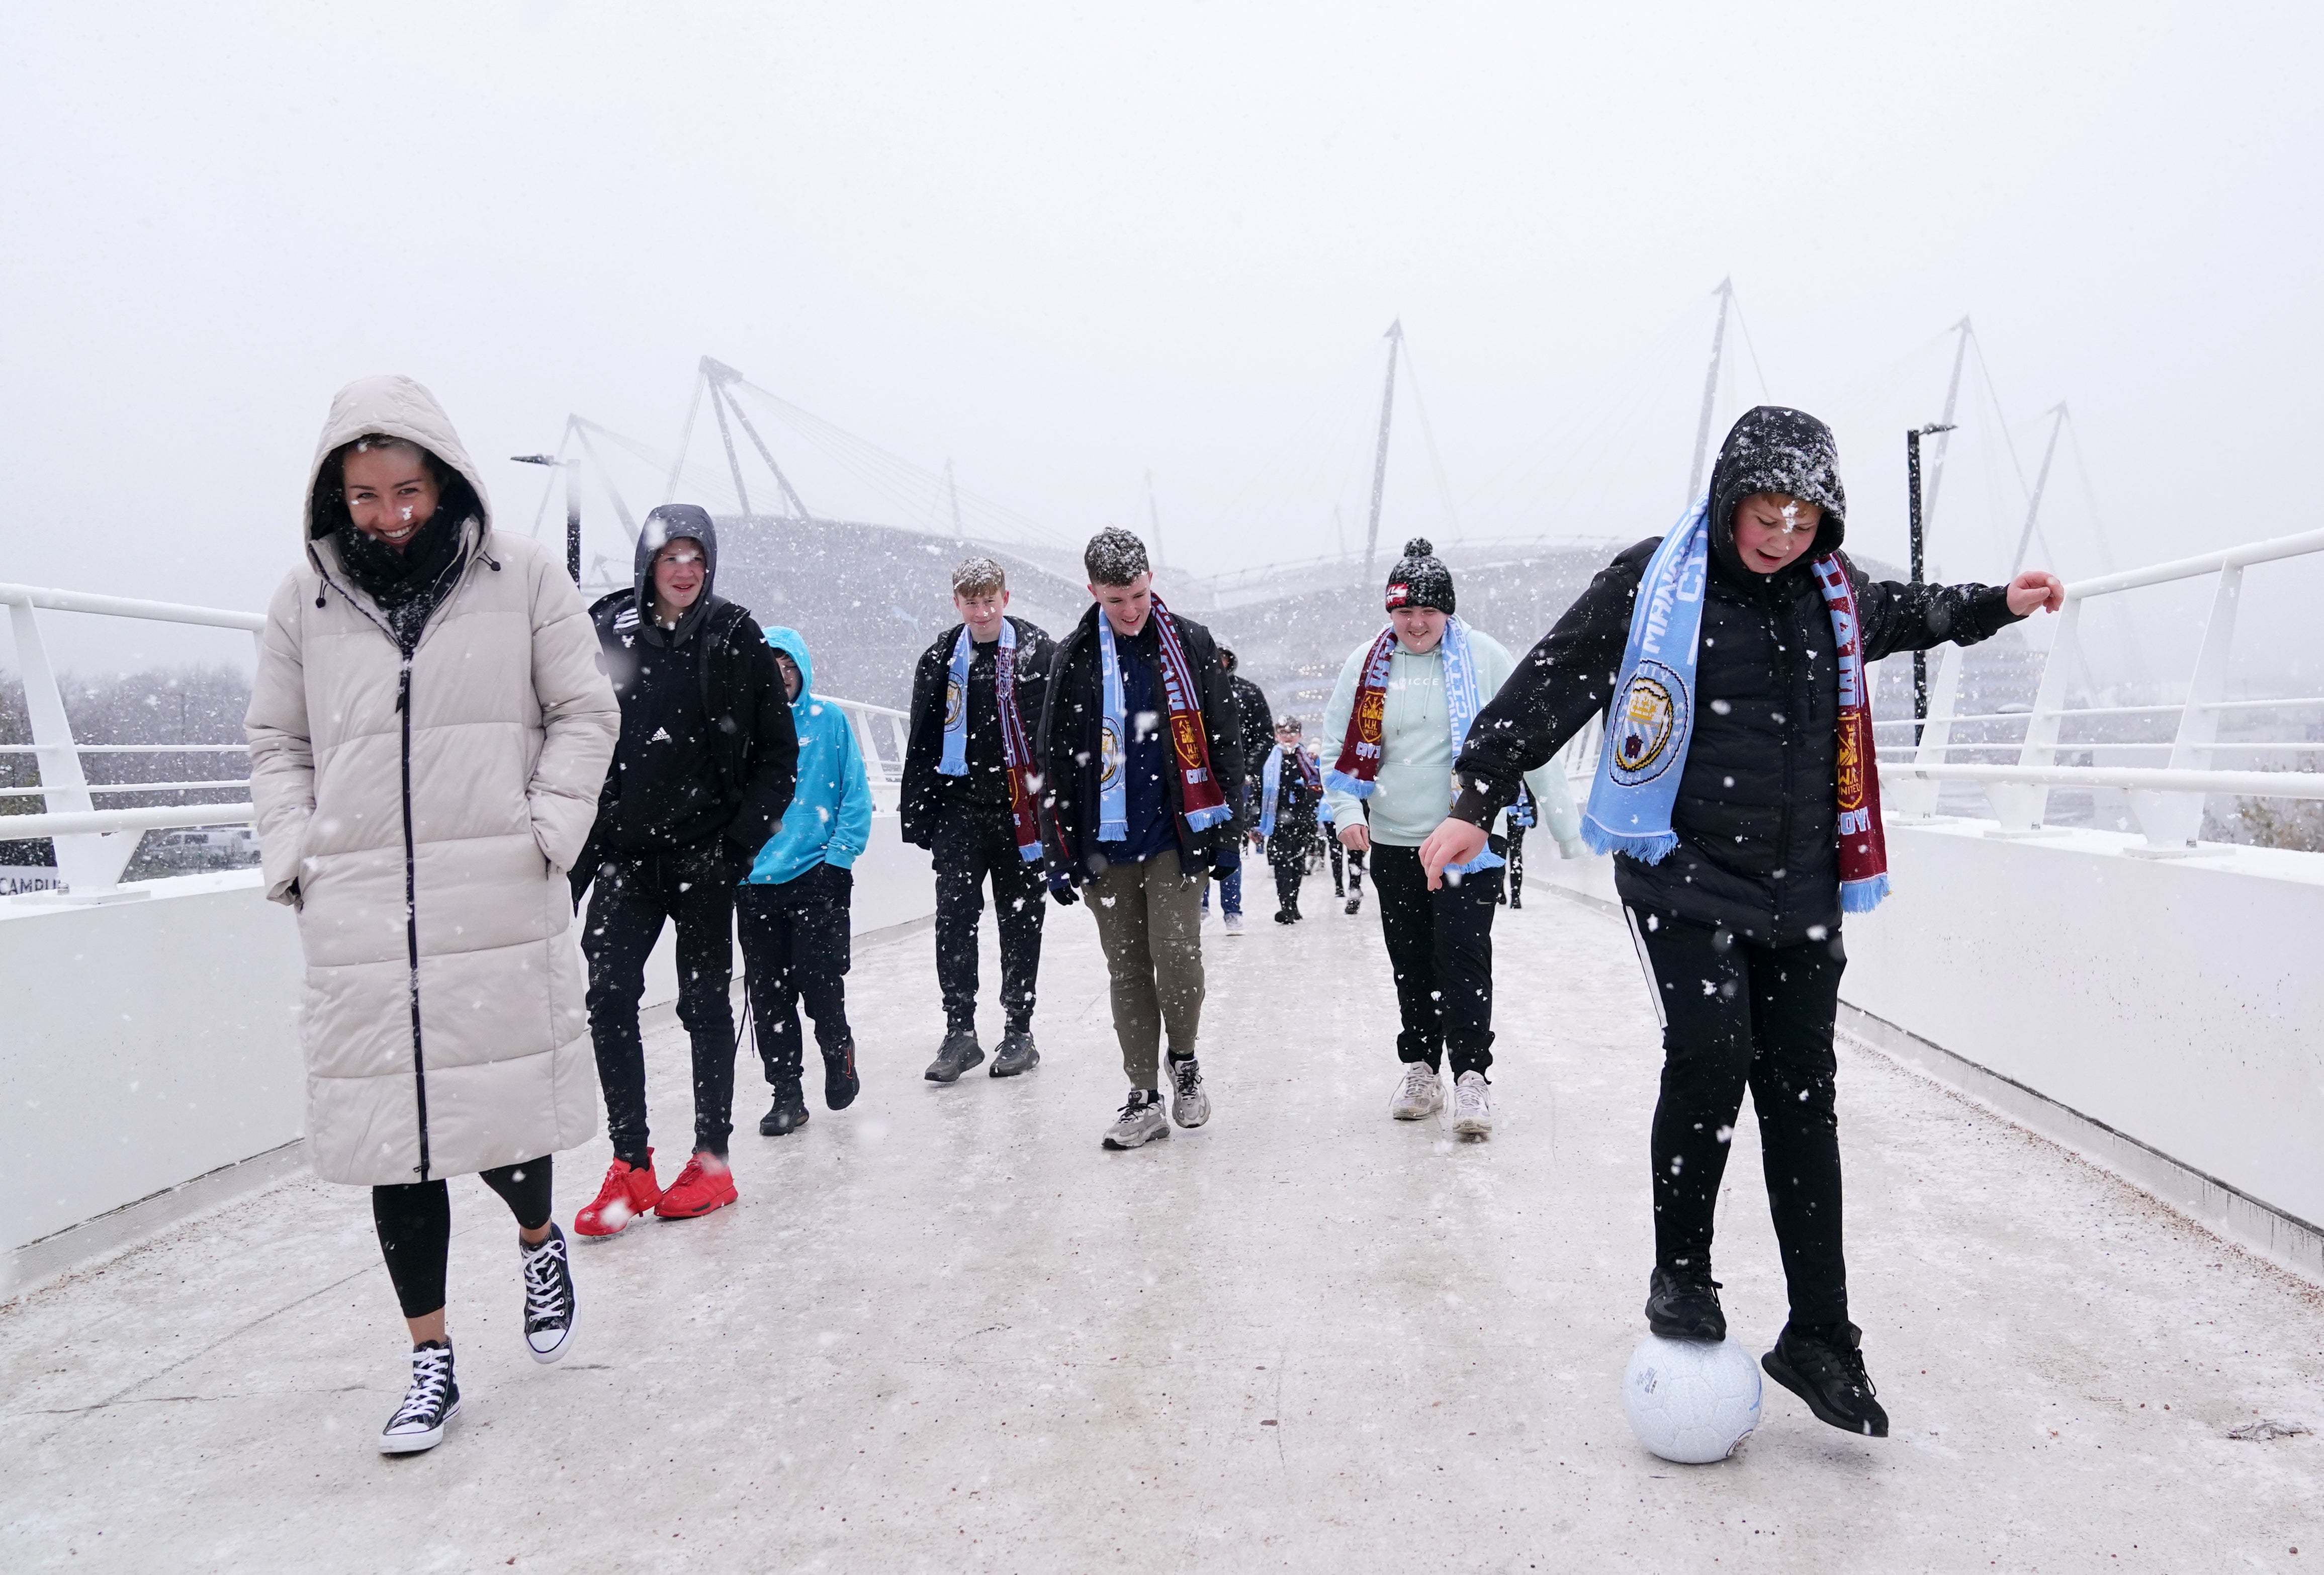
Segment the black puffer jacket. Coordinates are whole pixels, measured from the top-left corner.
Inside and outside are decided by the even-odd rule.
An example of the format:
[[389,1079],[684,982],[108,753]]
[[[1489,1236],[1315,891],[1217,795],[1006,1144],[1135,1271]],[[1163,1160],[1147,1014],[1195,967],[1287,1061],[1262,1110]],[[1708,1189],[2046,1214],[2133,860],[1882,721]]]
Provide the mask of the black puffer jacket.
[[[979,794],[965,778],[946,778],[939,773],[953,656],[963,625],[954,623],[921,654],[917,663],[899,801],[902,841],[926,849],[933,845],[937,819],[950,793]],[[1056,646],[1047,632],[1028,621],[1010,616],[1017,638],[1013,686],[1019,715],[1028,741],[1037,740]],[[982,718],[987,710],[997,708],[997,650],[973,648],[970,669],[970,754],[974,766]],[[1005,787],[990,801],[1006,806]]]
[[[1099,734],[1102,714],[1096,623],[1102,609],[1094,603],[1058,646],[1036,748],[1043,765],[1042,832],[1049,877],[1077,886],[1091,878],[1092,827],[1097,820]],[[1204,625],[1159,609],[1152,616],[1172,618],[1196,687],[1211,768],[1233,800],[1231,787],[1245,776],[1239,704],[1212,634]],[[1185,827],[1180,776],[1175,769],[1163,773],[1173,810],[1177,813],[1181,867],[1189,875],[1210,872],[1224,842],[1233,846],[1240,834],[1235,817],[1192,834]],[[1161,674],[1153,673],[1155,693],[1163,693]]]
[[[1696,719],[1672,817],[1679,845],[1656,865],[1617,857],[1617,887],[1626,899],[1728,928],[1757,944],[1795,944],[1814,926],[1835,932],[1840,921],[1836,826],[1837,670],[1831,620],[1809,566],[1845,539],[1845,506],[1830,429],[1799,412],[1764,406],[1742,417],[1724,445],[1712,485],[1711,557],[1696,677]],[[1609,704],[1642,574],[1659,537],[1620,553],[1528,654],[1479,717],[1455,768],[1462,783],[1452,815],[1481,825],[1516,797],[1520,772],[1538,767]],[[1972,645],[2012,622],[2003,587],[1872,582],[1849,562],[1868,661],[1946,641]],[[1735,505],[1757,492],[1785,492],[1825,509],[1815,545],[1772,576],[1746,568],[1734,548]]]
[[[795,796],[798,745],[784,681],[761,628],[746,609],[714,594],[717,547],[715,530],[707,513],[691,505],[664,505],[647,518],[638,543],[633,586],[602,598],[589,609],[601,644],[601,661],[626,710],[632,704],[641,662],[640,648],[694,643],[693,660],[718,799],[726,810],[707,831],[723,831],[728,860],[743,868],[774,834]],[[639,613],[646,603],[653,557],[669,539],[691,537],[703,544],[706,572],[701,593],[674,630],[664,631]],[[576,900],[604,855],[604,831],[621,797],[623,775],[618,753],[601,792],[597,824],[573,872]]]

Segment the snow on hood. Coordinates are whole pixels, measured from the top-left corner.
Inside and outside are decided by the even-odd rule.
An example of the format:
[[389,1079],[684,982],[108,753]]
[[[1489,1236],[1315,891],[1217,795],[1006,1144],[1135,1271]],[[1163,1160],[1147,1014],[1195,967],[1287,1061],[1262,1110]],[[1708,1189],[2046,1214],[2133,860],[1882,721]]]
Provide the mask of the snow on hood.
[[337,449],[366,435],[378,434],[404,438],[423,447],[463,476],[475,493],[481,527],[491,529],[491,507],[481,475],[435,396],[416,380],[395,373],[363,377],[346,384],[335,395],[309,466],[302,511],[302,545],[332,533],[344,520],[320,520],[317,515],[318,486],[325,463]]
[[655,506],[641,524],[633,556],[633,596],[641,622],[650,622],[652,563],[658,552],[672,539],[693,539],[701,545],[705,560],[702,590],[671,634],[674,642],[684,640],[714,603],[719,548],[715,524],[706,511],[697,505],[672,503]]
[[1733,511],[1745,498],[1762,492],[1782,493],[1818,505],[1824,512],[1814,544],[1795,561],[1802,564],[1840,548],[1845,537],[1846,497],[1839,476],[1836,438],[1828,425],[1805,412],[1784,407],[1759,406],[1740,416],[1726,438],[1711,478],[1709,520],[1712,549],[1731,570],[1746,572],[1733,545]]

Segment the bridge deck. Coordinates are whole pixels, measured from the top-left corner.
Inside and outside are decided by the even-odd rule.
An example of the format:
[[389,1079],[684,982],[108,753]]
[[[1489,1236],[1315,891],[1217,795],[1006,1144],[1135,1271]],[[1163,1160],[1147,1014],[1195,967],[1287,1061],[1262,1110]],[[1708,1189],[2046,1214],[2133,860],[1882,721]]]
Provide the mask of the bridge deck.
[[[383,1461],[370,1441],[400,1392],[401,1335],[361,1192],[294,1182],[0,1309],[0,1563],[10,1569],[1179,1568],[1731,1569],[2302,1567],[2324,1557],[2324,1439],[2230,1441],[2227,1430],[2264,1415],[2324,1427],[2324,1294],[2186,1223],[2121,1183],[1864,1049],[1842,1053],[1854,1299],[1896,1436],[1868,1442],[1823,1426],[1772,1385],[1760,1432],[1731,1462],[1692,1469],[1656,1462],[1629,1439],[1618,1395],[1650,1262],[1643,1133],[1654,1092],[1657,1040],[1627,938],[1613,919],[1545,894],[1501,922],[1500,1136],[1480,1147],[1386,1119],[1392,1004],[1370,913],[1213,941],[1206,1064],[1219,1112],[1209,1128],[1127,1156],[1096,1143],[1120,1091],[1095,944],[1082,912],[1052,912],[1039,1072],[939,1091],[918,1080],[940,1026],[926,935],[862,952],[853,984],[868,1090],[857,1107],[777,1143],[756,1137],[756,1071],[744,1067],[736,1207],[700,1222],[645,1225],[576,1255],[586,1322],[566,1363],[540,1369],[518,1352],[516,1276],[505,1215],[473,1180],[456,1184],[452,1318],[467,1409],[433,1455]],[[1738,1335],[1763,1346],[1782,1322],[1780,1285],[1748,1120],[1723,1210],[1720,1269]],[[680,1040],[654,1036],[655,1108],[673,1138],[687,1121]],[[559,1218],[585,1200],[607,1154],[602,1141],[559,1165]]]

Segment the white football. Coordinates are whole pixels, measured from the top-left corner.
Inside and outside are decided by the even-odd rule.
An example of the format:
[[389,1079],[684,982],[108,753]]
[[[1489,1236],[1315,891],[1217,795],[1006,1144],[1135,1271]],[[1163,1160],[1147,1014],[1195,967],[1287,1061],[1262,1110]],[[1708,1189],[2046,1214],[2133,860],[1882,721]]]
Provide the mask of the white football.
[[1725,1460],[1754,1432],[1761,1413],[1762,1375],[1755,1359],[1732,1338],[1718,1344],[1665,1340],[1650,1334],[1637,1347],[1623,1380],[1626,1413],[1638,1441],[1654,1455],[1677,1463],[1700,1464]]

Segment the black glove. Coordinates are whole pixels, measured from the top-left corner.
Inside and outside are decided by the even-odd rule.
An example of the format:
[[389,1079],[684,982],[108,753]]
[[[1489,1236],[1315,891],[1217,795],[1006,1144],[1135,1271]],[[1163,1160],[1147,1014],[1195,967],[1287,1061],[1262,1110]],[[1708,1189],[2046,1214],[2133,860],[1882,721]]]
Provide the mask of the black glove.
[[1073,906],[1079,900],[1078,894],[1070,881],[1065,876],[1053,876],[1047,883],[1050,895],[1059,906]]

